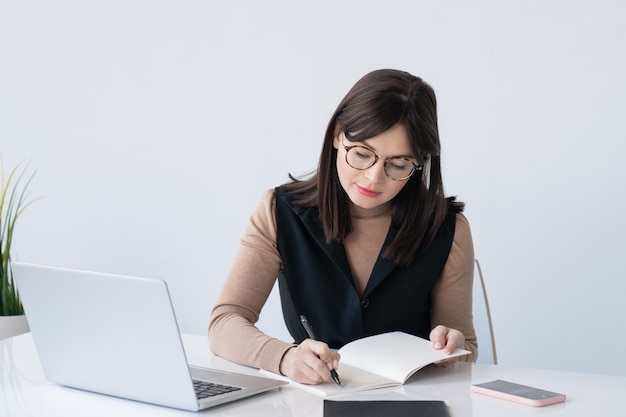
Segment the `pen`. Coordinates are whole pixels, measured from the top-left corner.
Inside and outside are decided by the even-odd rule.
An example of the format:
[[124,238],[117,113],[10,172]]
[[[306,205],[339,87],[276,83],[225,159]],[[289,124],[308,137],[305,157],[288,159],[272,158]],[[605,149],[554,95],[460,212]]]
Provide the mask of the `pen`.
[[[307,318],[303,315],[300,315],[300,320],[303,326],[309,337],[310,338],[314,340],[318,340],[314,334],[314,333],[311,327],[308,322]],[[340,381],[339,377],[337,373],[334,369],[331,369],[331,376],[337,385],[341,387],[342,385]]]

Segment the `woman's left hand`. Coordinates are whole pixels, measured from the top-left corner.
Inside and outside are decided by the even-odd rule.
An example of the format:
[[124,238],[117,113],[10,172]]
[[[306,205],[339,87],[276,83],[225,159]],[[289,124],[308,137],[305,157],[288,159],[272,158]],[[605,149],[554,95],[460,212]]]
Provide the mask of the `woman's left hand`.
[[[441,325],[437,325],[431,332],[429,336],[435,350],[439,350],[443,349],[444,353],[451,354],[456,348],[464,348],[465,338],[461,331]],[[437,362],[436,365],[440,365],[444,366],[454,362],[459,358],[452,358],[450,359]]]

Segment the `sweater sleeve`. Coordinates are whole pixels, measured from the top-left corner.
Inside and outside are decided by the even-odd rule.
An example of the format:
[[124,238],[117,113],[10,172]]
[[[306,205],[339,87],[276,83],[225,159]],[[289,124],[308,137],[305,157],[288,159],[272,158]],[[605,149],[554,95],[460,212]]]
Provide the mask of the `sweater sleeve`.
[[275,202],[273,190],[268,190],[263,196],[262,200],[250,219],[241,241],[233,263],[225,281],[215,306],[212,311],[208,334],[210,348],[213,353],[238,363],[279,373],[280,362],[286,351],[294,345],[272,338],[258,329],[255,324],[277,278],[281,263],[276,244]]
[[459,213],[457,217],[454,237],[450,253],[443,270],[433,289],[432,298],[431,326],[443,325],[461,331],[465,337],[465,349],[473,352],[460,358],[466,361],[475,361],[477,356],[477,340],[473,324],[472,301],[474,265],[474,251],[470,227],[469,223],[464,215]]

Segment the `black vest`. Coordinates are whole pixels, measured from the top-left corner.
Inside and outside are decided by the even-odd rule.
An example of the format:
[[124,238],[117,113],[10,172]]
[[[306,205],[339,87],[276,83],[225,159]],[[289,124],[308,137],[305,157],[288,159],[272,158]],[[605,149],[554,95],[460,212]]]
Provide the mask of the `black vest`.
[[[356,292],[346,254],[343,245],[336,242],[326,243],[317,208],[301,208],[294,205],[289,195],[276,187],[277,248],[281,256],[282,266],[278,279],[283,314],[287,327],[295,342],[299,343],[308,337],[299,320],[300,315],[306,315],[318,338],[333,348],[339,348],[349,342],[366,336],[399,330],[428,339],[430,329],[431,291],[446,262],[452,244],[456,218],[455,210],[450,209],[445,221],[432,242],[421,250],[409,266],[399,266],[391,260],[378,257],[362,297]],[[392,241],[396,231],[392,224],[382,248]]]

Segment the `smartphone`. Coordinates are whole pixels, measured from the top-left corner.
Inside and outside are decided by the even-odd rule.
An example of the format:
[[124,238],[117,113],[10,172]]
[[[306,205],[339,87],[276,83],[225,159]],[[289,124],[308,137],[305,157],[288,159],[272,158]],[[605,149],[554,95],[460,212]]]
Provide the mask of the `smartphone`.
[[481,394],[486,395],[519,403],[526,405],[538,407],[557,403],[564,402],[566,398],[564,394],[548,391],[533,387],[502,380],[495,380],[493,381],[471,385],[471,391]]

